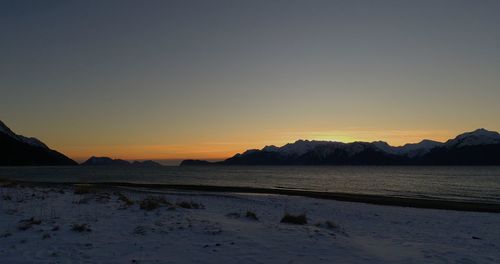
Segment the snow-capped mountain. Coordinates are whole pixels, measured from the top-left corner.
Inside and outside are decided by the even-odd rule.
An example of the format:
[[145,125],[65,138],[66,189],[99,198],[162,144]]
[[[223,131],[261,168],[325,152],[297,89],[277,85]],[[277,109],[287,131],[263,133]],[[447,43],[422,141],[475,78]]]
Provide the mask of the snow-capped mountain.
[[412,157],[426,153],[435,147],[443,145],[443,143],[430,140],[424,140],[418,143],[412,143],[397,147],[391,146],[386,142],[382,141],[377,141],[369,143],[367,142],[358,142],[346,143],[330,141],[320,141],[298,140],[296,142],[287,144],[281,147],[277,147],[273,145],[264,147],[260,150],[255,149],[244,152],[244,153],[240,155],[244,155],[261,151],[268,152],[276,152],[286,156],[300,156],[318,148],[334,150],[332,149],[343,149],[347,155],[351,156],[361,152],[368,148],[372,148],[374,147],[384,152],[396,155],[407,155]]
[[496,132],[487,130],[483,128],[470,132],[464,133],[460,135],[453,139],[448,140],[445,144],[447,148],[453,147],[475,146],[479,145],[500,144],[500,134]]
[[273,149],[273,148],[280,153],[286,155],[292,155],[299,156],[304,154],[310,151],[319,146],[323,146],[328,145],[332,146],[335,145],[342,144],[344,143],[325,141],[321,141],[297,140],[296,142],[287,144],[279,148],[274,146],[266,147],[261,150],[265,151],[269,151],[269,149]]
[[375,146],[384,151],[392,154],[409,156],[410,157],[414,157],[423,155],[427,153],[431,150],[436,147],[442,146],[444,144],[436,141],[428,140],[423,140],[418,143],[409,143],[402,146],[394,147],[383,141],[372,142]]
[[[260,149],[252,149],[236,155],[224,161],[214,164],[231,165],[500,165],[500,134],[483,129],[473,131],[462,134],[444,143],[430,140],[423,140],[418,143],[413,143],[395,147],[383,141],[342,143],[342,142],[300,140],[279,147],[271,145]],[[187,165],[207,165],[212,163],[194,160],[183,164]]]
[[0,123],[0,133],[2,133],[10,137],[15,138],[18,136],[9,129],[11,128],[8,128],[1,120]]
[[0,166],[12,166],[35,165],[75,165],[77,163],[60,153],[51,149],[41,141],[35,138],[26,137],[15,133],[0,120]]
[[39,140],[33,137],[30,138],[15,134],[14,132],[1,121],[0,122],[0,133],[2,133],[20,142],[28,144],[33,146],[40,147],[48,149],[48,147],[43,143]]

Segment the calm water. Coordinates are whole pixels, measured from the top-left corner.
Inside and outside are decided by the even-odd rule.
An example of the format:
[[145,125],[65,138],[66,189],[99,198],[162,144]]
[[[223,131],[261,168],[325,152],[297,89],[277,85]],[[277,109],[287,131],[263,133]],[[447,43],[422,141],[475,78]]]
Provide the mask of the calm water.
[[385,195],[389,196],[412,197],[421,197],[454,200],[481,201],[500,203],[500,167],[406,167],[380,166],[310,167],[275,167],[271,166],[261,167],[219,166],[221,167],[176,167],[142,168],[98,167],[42,167],[0,168],[0,178],[54,182],[120,182],[143,183],[182,184],[257,187],[298,189],[322,191]]

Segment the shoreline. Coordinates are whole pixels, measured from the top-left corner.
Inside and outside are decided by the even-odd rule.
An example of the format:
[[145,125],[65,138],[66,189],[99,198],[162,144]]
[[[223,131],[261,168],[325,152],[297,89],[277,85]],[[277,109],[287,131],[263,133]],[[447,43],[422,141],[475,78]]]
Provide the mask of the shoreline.
[[138,185],[109,183],[91,185],[87,184],[15,182],[0,181],[0,259],[7,263],[208,263],[273,263],[351,263],[355,264],[380,263],[500,263],[500,230],[496,229],[500,214],[456,211],[435,210],[339,201],[288,195],[264,195],[252,193],[223,192],[228,188],[207,188],[219,192],[206,192],[207,186],[176,186],[180,188],[139,188]]
[[155,184],[139,183],[117,182],[43,182],[29,181],[5,180],[0,180],[0,184],[4,182],[30,186],[63,186],[86,185],[91,185],[95,187],[112,187],[145,188],[153,190],[161,189],[166,190],[201,191],[205,192],[226,193],[265,194],[306,197],[320,199],[380,205],[417,208],[446,210],[475,212],[496,213],[500,213],[500,204],[462,201],[455,201],[432,199],[401,197],[395,197],[379,195],[365,194],[357,194],[333,192],[324,192],[292,189],[274,188],[247,187],[229,186],[197,185],[175,184]]

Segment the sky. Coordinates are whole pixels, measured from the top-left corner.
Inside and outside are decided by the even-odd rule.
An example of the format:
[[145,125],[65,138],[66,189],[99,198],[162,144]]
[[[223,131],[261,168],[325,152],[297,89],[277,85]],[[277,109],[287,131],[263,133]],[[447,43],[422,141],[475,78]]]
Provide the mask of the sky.
[[460,133],[482,127],[500,132],[500,1],[423,0],[419,1],[326,1],[218,0],[146,1],[50,1],[2,0],[0,6],[0,119],[19,134],[37,137],[50,146],[79,161],[93,155],[129,159],[222,159],[251,148],[260,148],[266,145],[280,145],[300,139],[331,140],[346,142],[384,140],[395,146],[425,138],[443,141]]

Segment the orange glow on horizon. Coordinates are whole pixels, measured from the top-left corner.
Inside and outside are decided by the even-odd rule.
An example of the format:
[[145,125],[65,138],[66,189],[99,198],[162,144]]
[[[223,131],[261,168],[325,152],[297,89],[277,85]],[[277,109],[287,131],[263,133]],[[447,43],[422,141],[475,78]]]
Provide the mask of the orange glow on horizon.
[[457,135],[449,131],[407,131],[399,130],[389,131],[367,130],[337,130],[335,131],[311,132],[302,132],[282,133],[273,140],[269,141],[256,138],[252,140],[247,138],[243,141],[246,143],[230,142],[216,142],[193,144],[163,145],[109,145],[87,146],[52,146],[56,149],[78,161],[82,161],[87,159],[91,156],[107,156],[113,158],[132,160],[152,159],[157,160],[207,159],[214,160],[222,160],[249,149],[260,149],[267,145],[272,145],[281,146],[288,143],[292,143],[299,139],[310,140],[316,140],[335,141],[347,143],[358,141],[363,141],[370,142],[380,140],[386,141],[393,146],[397,146],[409,143],[417,143],[424,139],[430,139],[442,142]]

